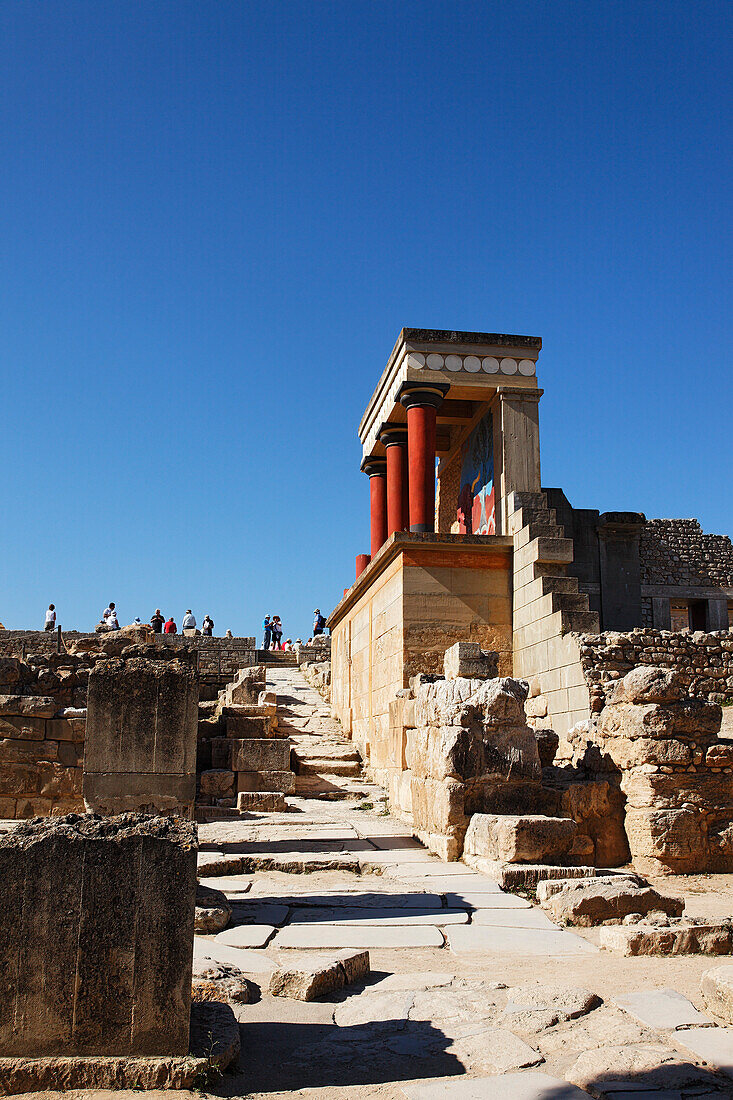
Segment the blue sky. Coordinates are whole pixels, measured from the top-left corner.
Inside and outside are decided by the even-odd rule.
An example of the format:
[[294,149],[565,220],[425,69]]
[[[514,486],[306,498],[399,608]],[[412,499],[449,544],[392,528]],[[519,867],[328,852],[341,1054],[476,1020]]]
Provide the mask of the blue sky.
[[0,7],[0,315],[1,420],[0,619],[7,627],[39,626],[51,600],[65,628],[90,629],[111,598],[125,621],[162,611],[212,613],[218,632],[254,633],[264,612],[280,613],[288,636],[307,635],[315,605],[328,610],[353,578],[354,555],[369,548],[368,482],[359,471],[358,420],[401,327],[458,328],[540,335],[542,483],[561,486],[576,506],[641,510],[652,516],[698,516],[707,531],[733,533],[730,255],[731,9],[727,3],[577,2],[320,2],[6,0]]

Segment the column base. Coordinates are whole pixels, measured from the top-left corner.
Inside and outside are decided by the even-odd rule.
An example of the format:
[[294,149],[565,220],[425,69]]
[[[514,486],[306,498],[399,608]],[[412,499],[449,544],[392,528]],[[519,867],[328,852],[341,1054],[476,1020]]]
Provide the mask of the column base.
[[411,533],[434,533],[434,525],[424,524],[411,524],[409,529]]

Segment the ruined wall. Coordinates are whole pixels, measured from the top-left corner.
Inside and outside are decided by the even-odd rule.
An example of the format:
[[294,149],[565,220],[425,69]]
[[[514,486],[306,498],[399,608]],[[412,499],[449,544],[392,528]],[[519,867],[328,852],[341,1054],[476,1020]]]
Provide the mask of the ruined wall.
[[583,635],[580,639],[580,658],[584,676],[589,689],[591,714],[599,714],[606,702],[607,693],[615,681],[640,664],[678,669],[686,691],[691,696],[722,704],[733,702],[733,633],[727,631],[707,632],[671,632],[649,629],[640,629],[625,633],[607,632],[596,635]]
[[[240,668],[252,666],[255,662],[256,643],[254,637],[239,637],[235,638],[173,635],[151,635],[149,639],[157,645],[168,646],[197,654],[200,680],[200,698],[215,698],[217,691],[222,689],[233,679]],[[30,654],[52,654],[56,652],[57,640],[55,633],[39,631],[6,631],[0,631],[0,657],[7,656],[24,657]],[[62,633],[64,645],[68,648],[81,644],[96,644],[103,635],[71,631]]]
[[439,467],[436,486],[435,531],[442,533],[459,533],[459,524],[457,516],[457,504],[460,487],[462,460],[461,452],[457,450],[454,455]]
[[646,522],[641,532],[640,551],[643,584],[660,584],[680,586],[733,588],[733,544],[728,536],[705,534],[696,519],[651,519]]

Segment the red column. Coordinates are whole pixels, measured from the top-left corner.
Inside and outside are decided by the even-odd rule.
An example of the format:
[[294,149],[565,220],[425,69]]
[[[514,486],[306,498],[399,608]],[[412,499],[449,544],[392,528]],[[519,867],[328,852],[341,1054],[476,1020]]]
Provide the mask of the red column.
[[432,387],[408,389],[399,399],[407,411],[409,483],[409,515],[411,532],[433,532],[435,507],[435,458],[436,412],[444,397],[443,391]]
[[370,481],[370,515],[371,557],[374,558],[387,538],[387,492],[386,463],[384,458],[369,458],[362,465],[363,471],[368,474]]
[[364,554],[356,555],[355,564],[355,580],[359,578],[371,561],[370,555]]
[[394,533],[408,528],[407,513],[407,502],[405,498],[405,490],[408,484],[407,469],[407,430],[402,426],[396,427],[388,426],[380,431],[379,438],[386,450],[387,488],[387,524],[388,538]]

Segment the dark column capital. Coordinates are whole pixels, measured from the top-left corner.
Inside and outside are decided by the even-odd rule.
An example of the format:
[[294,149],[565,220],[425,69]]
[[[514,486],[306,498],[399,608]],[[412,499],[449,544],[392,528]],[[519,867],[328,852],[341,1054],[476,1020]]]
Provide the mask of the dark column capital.
[[367,474],[370,478],[374,476],[386,476],[386,462],[385,458],[369,456],[363,460],[360,467],[361,471]]
[[387,423],[380,429],[378,436],[379,441],[387,448],[394,445],[402,445],[406,446],[408,441],[408,434],[406,425],[395,425]]
[[436,409],[440,407],[450,387],[446,384],[438,383],[427,385],[423,384],[405,383],[399,397],[400,403],[407,409],[418,406],[429,407]]

